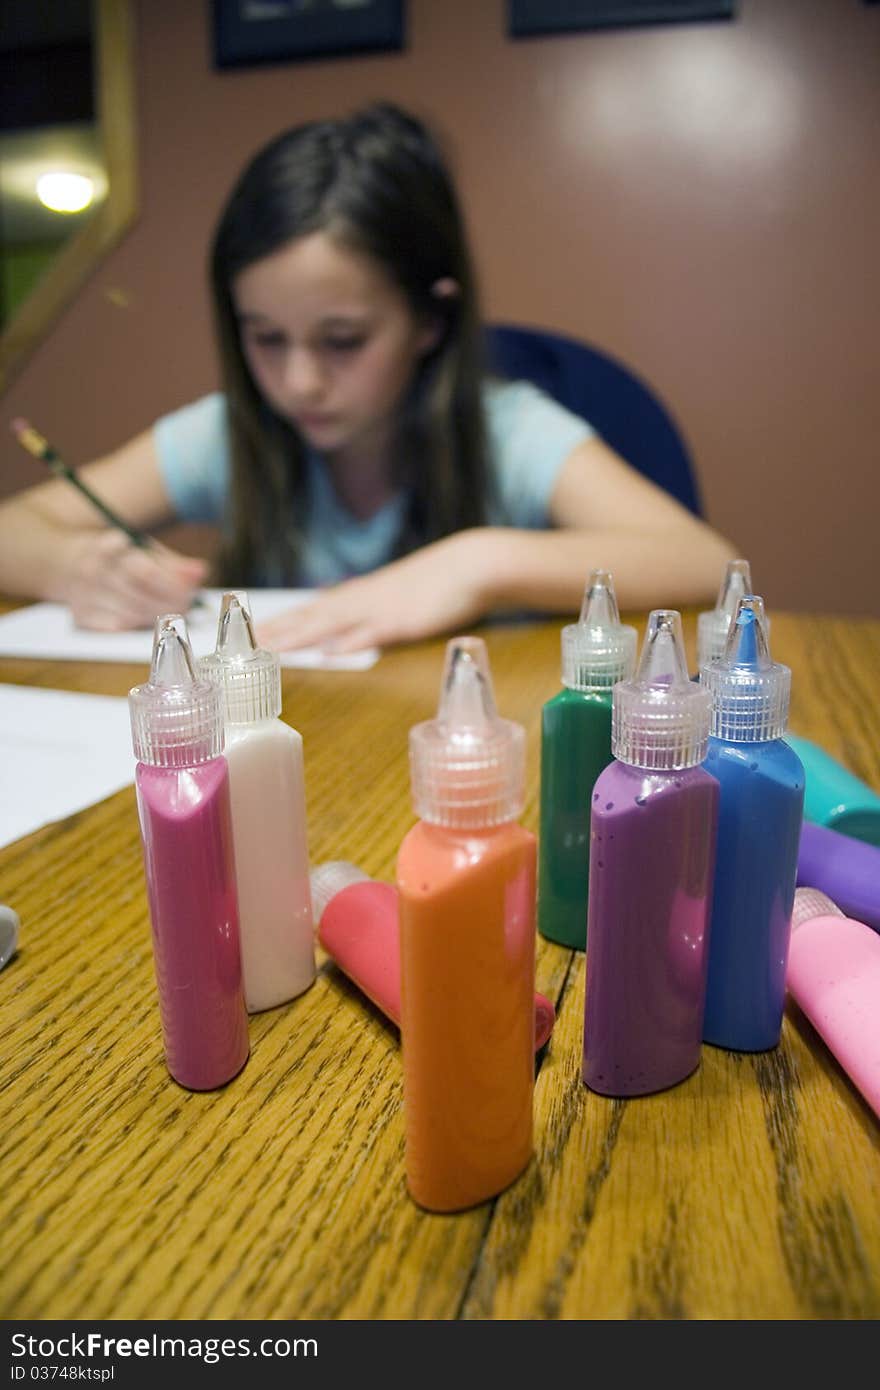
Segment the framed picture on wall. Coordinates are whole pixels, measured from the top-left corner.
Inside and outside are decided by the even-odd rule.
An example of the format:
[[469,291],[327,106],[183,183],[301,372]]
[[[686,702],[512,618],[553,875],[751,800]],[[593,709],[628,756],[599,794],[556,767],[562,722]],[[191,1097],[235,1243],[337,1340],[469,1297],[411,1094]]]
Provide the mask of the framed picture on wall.
[[404,45],[404,0],[213,0],[214,65],[223,68],[383,51],[400,51]]
[[583,30],[672,22],[682,22],[735,17],[736,0],[507,0],[508,34],[512,37],[525,37]]

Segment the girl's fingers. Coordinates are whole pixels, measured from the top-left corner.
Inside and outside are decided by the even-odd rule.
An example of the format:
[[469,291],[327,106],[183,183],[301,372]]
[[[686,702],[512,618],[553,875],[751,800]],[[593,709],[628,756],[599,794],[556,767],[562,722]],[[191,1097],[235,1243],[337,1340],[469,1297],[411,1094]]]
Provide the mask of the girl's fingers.
[[210,562],[204,557],[187,555],[170,548],[160,541],[151,538],[146,552],[162,556],[170,562],[178,566],[196,569],[203,573],[207,571]]
[[115,587],[133,600],[138,599],[140,608],[144,611],[186,611],[198,586],[194,573],[182,572],[179,567],[143,551],[136,550],[119,563]]
[[68,600],[76,624],[104,631],[114,631],[151,626],[157,615],[164,612],[187,612],[199,582],[204,574],[205,561],[178,556],[163,547],[151,545],[145,549],[135,546],[127,536],[113,527],[78,537],[73,553],[74,557]]
[[125,607],[112,604],[103,604],[99,601],[91,601],[84,604],[72,603],[71,610],[75,626],[95,631],[116,632],[129,630],[140,625],[138,617]]
[[324,648],[329,654],[340,655],[356,652],[375,646],[381,645],[377,631],[371,624],[363,623],[355,626],[322,644]]
[[96,612],[116,615],[118,628],[150,627],[159,614],[169,612],[188,612],[194,591],[189,585],[163,585],[158,588],[144,583],[129,574],[120,566],[103,588],[103,592],[94,593],[84,597],[85,604]]
[[182,582],[199,586],[207,581],[211,563],[204,557],[186,556],[152,542],[146,554],[157,560],[161,557],[162,567],[169,573],[177,575]]
[[339,612],[332,606],[319,600],[303,609],[296,609],[287,614],[260,625],[257,630],[258,641],[271,649],[290,650],[316,645],[343,632],[352,626],[352,618],[349,612]]

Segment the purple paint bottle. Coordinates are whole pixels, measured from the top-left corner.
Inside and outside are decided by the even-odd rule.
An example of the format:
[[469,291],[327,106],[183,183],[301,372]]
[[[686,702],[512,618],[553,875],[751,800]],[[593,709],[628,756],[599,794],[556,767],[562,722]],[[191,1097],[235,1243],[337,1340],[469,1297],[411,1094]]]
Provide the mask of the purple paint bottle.
[[598,776],[592,798],[583,1079],[592,1090],[615,1097],[635,1096],[671,1087],[699,1065],[708,963],[708,938],[719,799],[718,781],[699,766],[706,754],[712,697],[688,677],[680,614],[669,609],[652,611],[637,672],[613,690],[612,750],[615,760]]
[[134,750],[138,763],[135,779],[153,938],[154,959],[166,1060],[171,1075],[184,1087],[198,1091],[218,1088],[239,1072],[248,1058],[248,1037],[242,973],[227,764],[223,755],[223,715],[220,691],[196,675],[185,623],[181,615],[166,615],[156,620],[150,678],[130,691],[129,702]]

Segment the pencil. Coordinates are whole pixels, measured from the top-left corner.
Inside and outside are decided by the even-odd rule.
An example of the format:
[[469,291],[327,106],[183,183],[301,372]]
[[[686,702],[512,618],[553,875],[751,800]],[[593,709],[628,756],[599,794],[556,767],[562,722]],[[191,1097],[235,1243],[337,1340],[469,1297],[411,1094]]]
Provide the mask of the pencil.
[[[53,474],[64,479],[75,487],[110,524],[124,533],[134,545],[140,548],[149,548],[151,544],[150,536],[128,524],[111,508],[63,461],[58,453],[48,442],[26,419],[19,417],[11,421],[11,430],[24,449],[34,457],[44,462]],[[203,599],[197,596],[193,600],[193,607],[200,608],[205,606]]]
[[67,480],[98,510],[111,525],[124,532],[133,544],[141,548],[148,547],[150,538],[146,534],[131,527],[83,482],[74,471],[66,464],[43,436],[23,418],[12,420],[11,429],[21,445],[34,457],[42,460],[54,474]]

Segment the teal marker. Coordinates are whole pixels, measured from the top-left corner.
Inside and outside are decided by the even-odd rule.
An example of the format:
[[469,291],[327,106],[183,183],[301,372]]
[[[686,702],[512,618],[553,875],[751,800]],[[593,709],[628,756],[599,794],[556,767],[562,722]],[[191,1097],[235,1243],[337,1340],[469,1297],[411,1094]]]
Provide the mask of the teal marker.
[[595,569],[587,585],[579,621],[562,629],[562,691],[544,705],[542,715],[540,840],[539,844],[538,926],[543,937],[568,947],[585,950],[590,844],[591,795],[597,776],[611,761],[612,686],[631,675],[634,668],[637,640],[636,630],[620,622],[611,573]]
[[799,756],[804,766],[806,779],[804,817],[810,821],[880,848],[880,795],[815,743],[789,733],[785,739]]

